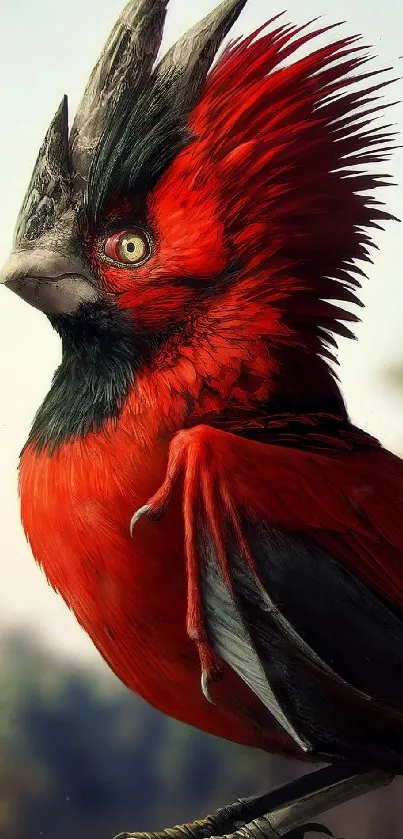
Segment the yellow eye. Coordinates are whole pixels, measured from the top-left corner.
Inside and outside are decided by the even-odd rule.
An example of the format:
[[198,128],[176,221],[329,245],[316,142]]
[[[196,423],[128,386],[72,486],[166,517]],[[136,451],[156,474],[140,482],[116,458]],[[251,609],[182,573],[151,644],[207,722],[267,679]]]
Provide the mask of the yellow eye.
[[106,241],[104,245],[104,251],[106,256],[115,262],[127,265],[137,265],[146,261],[149,257],[151,253],[151,247],[149,238],[145,231],[137,228],[131,230],[121,231],[110,236]]

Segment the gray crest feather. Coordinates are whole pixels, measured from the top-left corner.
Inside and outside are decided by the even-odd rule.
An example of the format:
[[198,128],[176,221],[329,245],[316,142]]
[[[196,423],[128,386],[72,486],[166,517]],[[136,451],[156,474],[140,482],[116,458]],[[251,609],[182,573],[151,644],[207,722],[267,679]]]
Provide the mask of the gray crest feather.
[[73,229],[70,217],[79,210],[89,226],[97,224],[110,196],[144,196],[165,170],[183,146],[191,140],[187,125],[189,113],[198,100],[209,69],[223,40],[246,4],[246,0],[223,0],[219,6],[180,38],[156,67],[155,63],[162,38],[168,0],[130,0],[119,17],[92,73],[68,138],[67,98],[65,97],[45,137],[17,223],[14,246],[20,249],[57,226],[57,220],[62,218]]
[[186,115],[197,102],[208,72],[219,48],[223,40],[228,33],[244,7],[247,0],[223,0],[220,5],[183,35],[166,54],[156,69],[155,74],[156,78],[166,90],[176,108]]
[[68,127],[68,114],[67,97],[64,96],[47,132],[36,161],[29,186],[25,195],[17,220],[14,238],[14,247],[20,248],[25,246],[53,228],[57,220],[70,205],[71,195],[71,182],[69,158]]
[[130,0],[123,10],[114,27],[91,76],[77,113],[71,132],[70,143],[75,179],[78,179],[74,187],[80,190],[85,184],[95,149],[102,138],[122,97],[130,90],[134,102],[142,89],[148,82],[161,42],[168,0]]

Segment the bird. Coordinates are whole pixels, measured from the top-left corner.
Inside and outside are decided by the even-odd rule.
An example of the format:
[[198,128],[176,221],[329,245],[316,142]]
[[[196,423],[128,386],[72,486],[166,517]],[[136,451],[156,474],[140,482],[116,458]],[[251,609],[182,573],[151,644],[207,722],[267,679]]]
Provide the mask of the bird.
[[21,452],[19,475],[22,525],[37,563],[121,682],[163,713],[224,739],[309,761],[324,761],[343,771],[398,773],[403,769],[403,461],[350,420],[335,370],[338,337],[354,337],[355,310],[371,258],[372,232],[394,218],[377,195],[390,181],[383,169],[395,146],[395,132],[383,119],[389,74],[368,69],[369,50],[360,41],[316,20],[296,27],[277,15],[252,33],[221,47],[247,0],[224,0],[159,59],[168,0],[130,0],[120,15],[92,73],[70,131],[66,95],[45,135],[17,221],[12,252],[0,272],[0,282],[45,314],[61,339],[62,359]]

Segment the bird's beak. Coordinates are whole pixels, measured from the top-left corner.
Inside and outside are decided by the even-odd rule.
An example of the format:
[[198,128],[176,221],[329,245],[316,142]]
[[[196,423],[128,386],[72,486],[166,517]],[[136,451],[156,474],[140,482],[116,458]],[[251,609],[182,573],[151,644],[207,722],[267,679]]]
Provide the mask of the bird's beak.
[[38,247],[31,249],[14,251],[0,270],[0,284],[4,284],[30,304],[48,314],[73,314],[83,304],[96,302],[101,296],[96,280],[89,268],[79,257],[60,254],[53,251]]

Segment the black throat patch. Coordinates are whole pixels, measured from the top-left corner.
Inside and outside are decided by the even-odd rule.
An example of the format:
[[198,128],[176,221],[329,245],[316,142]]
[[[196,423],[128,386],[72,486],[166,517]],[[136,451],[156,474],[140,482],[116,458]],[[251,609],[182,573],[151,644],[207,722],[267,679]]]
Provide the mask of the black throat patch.
[[55,374],[49,391],[35,417],[26,445],[32,444],[37,451],[46,450],[50,453],[63,443],[100,429],[108,419],[117,419],[138,372],[150,360],[167,335],[145,335],[138,332],[132,320],[112,304],[103,302],[84,306],[73,315],[49,315],[49,321],[62,338],[62,361]]

